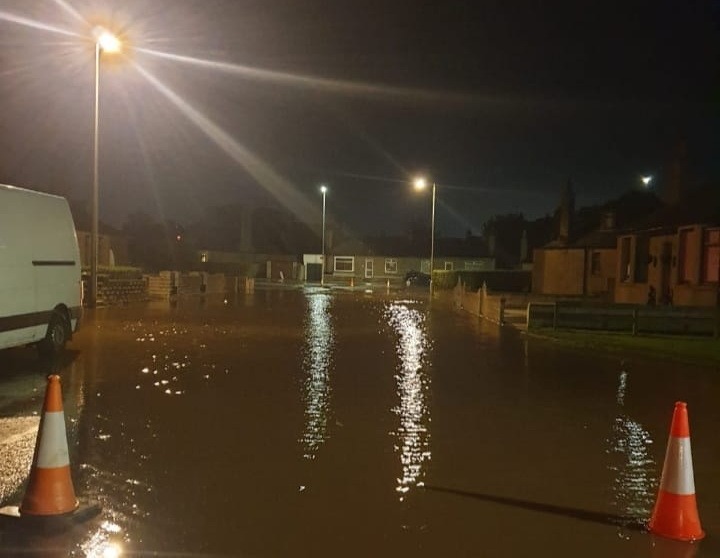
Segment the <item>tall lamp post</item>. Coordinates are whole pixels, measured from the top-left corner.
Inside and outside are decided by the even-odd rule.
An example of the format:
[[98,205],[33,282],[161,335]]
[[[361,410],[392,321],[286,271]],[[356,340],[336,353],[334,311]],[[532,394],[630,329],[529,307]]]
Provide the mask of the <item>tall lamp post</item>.
[[[429,289],[430,295],[432,298],[433,290],[433,277],[434,261],[435,215],[436,189],[436,185],[434,181],[432,184],[432,202],[431,225],[431,235],[430,258],[430,268],[429,273],[430,277],[429,284]],[[415,179],[414,186],[416,190],[424,190],[427,186],[427,182],[424,178],[420,177]]]
[[102,53],[112,53],[119,52],[121,48],[121,42],[117,37],[102,27],[96,27],[93,31],[95,42],[95,89],[94,122],[93,169],[92,216],[91,247],[91,285],[90,306],[95,307],[97,303],[98,285],[99,220],[99,174],[98,170],[99,164],[99,136],[98,132],[99,124],[99,88],[100,58]]
[[326,212],[326,194],[328,189],[324,184],[320,188],[322,195],[323,206],[322,207],[322,245],[321,268],[321,285],[324,285],[325,263],[325,234]]

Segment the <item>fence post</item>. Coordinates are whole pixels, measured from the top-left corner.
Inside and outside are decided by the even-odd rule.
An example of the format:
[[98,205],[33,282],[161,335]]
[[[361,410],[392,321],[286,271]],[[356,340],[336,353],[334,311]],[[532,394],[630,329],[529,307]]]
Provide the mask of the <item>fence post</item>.
[[637,328],[638,314],[638,310],[637,308],[633,308],[632,313],[632,335],[635,336],[637,335]]
[[527,305],[526,314],[526,327],[528,331],[531,329],[531,309],[532,303],[528,303]]

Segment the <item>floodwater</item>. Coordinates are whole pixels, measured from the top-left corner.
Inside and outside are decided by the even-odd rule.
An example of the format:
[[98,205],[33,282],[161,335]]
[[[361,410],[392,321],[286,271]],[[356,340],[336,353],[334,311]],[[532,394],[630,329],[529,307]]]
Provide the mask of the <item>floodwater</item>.
[[[0,352],[1,505],[18,504],[30,462],[47,373],[61,375],[75,490],[81,501],[97,501],[103,506],[100,515],[62,534],[20,532],[10,523],[0,531],[0,555],[47,556],[317,556],[503,556],[700,558],[720,555],[720,477],[717,467],[720,443],[715,430],[720,421],[720,376],[716,370],[565,349],[477,319],[417,293],[372,294],[311,288],[294,290],[261,290],[235,298],[209,297],[100,309],[89,315],[66,356],[53,364],[39,363],[30,349]],[[707,538],[697,544],[673,543],[648,535],[641,527],[650,515],[659,479],[674,401],[688,401],[698,505]]]

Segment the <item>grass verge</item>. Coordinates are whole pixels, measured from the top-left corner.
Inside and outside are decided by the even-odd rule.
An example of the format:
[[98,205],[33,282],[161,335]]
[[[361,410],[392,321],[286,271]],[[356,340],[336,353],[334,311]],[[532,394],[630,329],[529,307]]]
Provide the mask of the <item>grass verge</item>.
[[678,362],[716,366],[720,366],[720,339],[707,338],[653,335],[638,335],[570,330],[559,331],[550,329],[539,329],[528,332],[528,336],[551,339],[564,345],[607,352],[609,351],[652,358],[669,359]]

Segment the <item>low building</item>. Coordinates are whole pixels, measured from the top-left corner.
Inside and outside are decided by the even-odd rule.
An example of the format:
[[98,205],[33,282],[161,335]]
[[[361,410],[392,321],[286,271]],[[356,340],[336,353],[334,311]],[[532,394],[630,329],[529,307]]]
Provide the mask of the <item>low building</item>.
[[617,281],[615,291],[615,302],[640,304],[651,303],[681,306],[714,306],[719,304],[720,246],[720,194],[716,189],[706,188],[691,192],[680,201],[659,211],[649,220],[632,231],[617,237]]
[[[338,278],[374,281],[404,280],[406,274],[412,271],[430,272],[430,246],[427,247],[427,255],[423,255],[417,245],[404,238],[387,237],[357,241],[350,241],[337,245],[327,257],[326,273]],[[495,259],[489,253],[483,239],[475,236],[465,238],[439,238],[435,240],[433,263],[433,270],[495,270]]]

